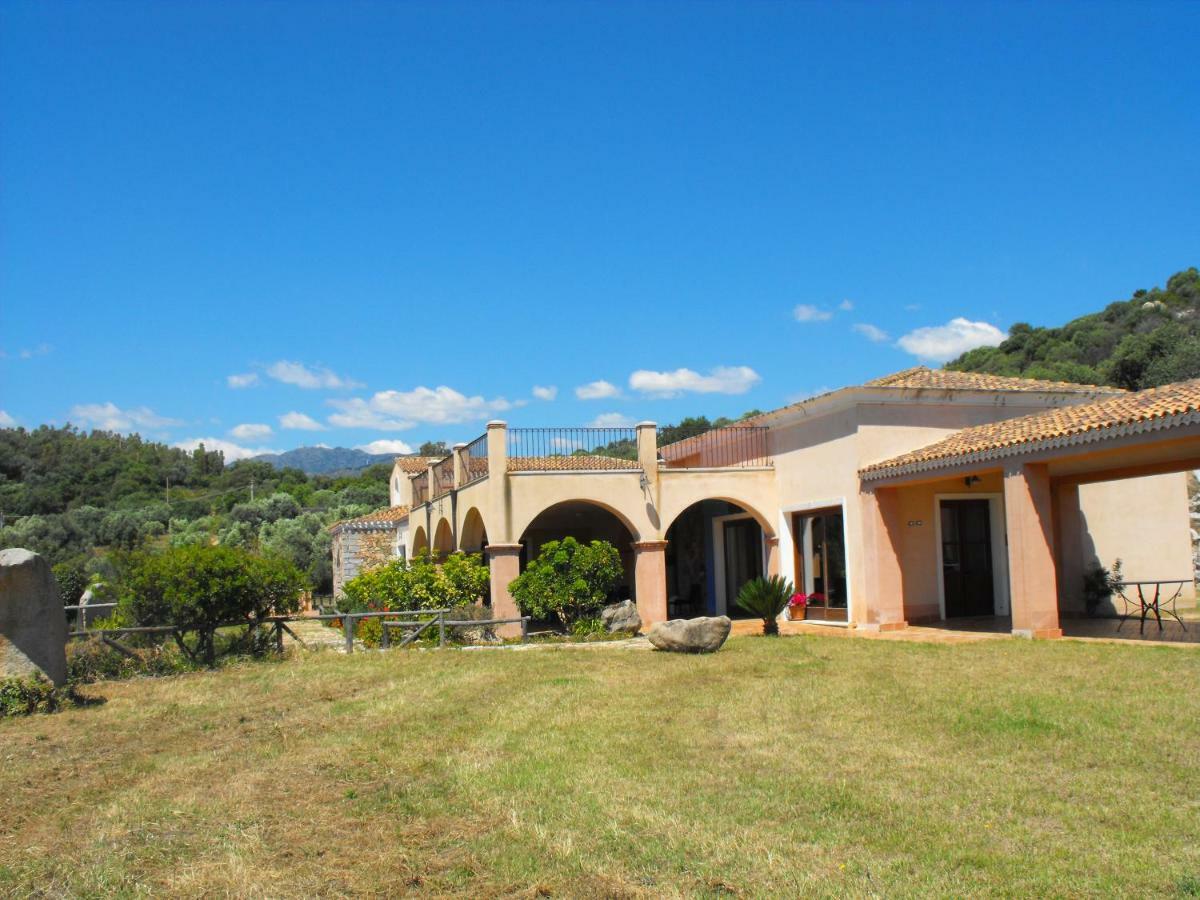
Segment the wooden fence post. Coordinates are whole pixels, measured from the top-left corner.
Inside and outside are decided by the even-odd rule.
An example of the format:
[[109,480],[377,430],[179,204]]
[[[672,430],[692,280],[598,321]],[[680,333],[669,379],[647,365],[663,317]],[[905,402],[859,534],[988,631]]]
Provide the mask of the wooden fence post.
[[345,648],[345,652],[350,655],[353,651],[353,645],[355,626],[355,621],[352,615],[347,614],[343,619],[344,626]]

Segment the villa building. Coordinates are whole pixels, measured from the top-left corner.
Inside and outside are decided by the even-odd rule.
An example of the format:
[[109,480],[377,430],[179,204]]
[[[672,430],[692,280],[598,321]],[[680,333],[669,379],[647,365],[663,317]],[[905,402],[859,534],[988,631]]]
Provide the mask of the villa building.
[[516,612],[507,586],[545,541],[571,535],[583,540],[607,539],[621,550],[627,572],[622,592],[635,599],[644,622],[733,611],[739,586],[761,574],[783,574],[816,599],[804,612],[812,620],[878,631],[955,617],[997,616],[1016,634],[1046,637],[1060,635],[1059,616],[1083,609],[1083,573],[1090,565],[1122,559],[1127,579],[1187,579],[1186,601],[1194,601],[1187,471],[1200,465],[1200,380],[1137,393],[1102,387],[916,368],[826,394],[664,447],[652,422],[627,429],[511,429],[503,422],[490,422],[485,435],[416,471],[411,457],[398,459],[392,481],[392,506],[408,513],[393,526],[402,553],[484,552],[491,568],[491,602],[498,616]]

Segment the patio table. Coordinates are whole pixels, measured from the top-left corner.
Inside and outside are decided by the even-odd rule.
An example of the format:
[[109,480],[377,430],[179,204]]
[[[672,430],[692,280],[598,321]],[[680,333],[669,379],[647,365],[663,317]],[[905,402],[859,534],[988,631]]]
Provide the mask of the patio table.
[[[1163,631],[1162,618],[1163,612],[1175,618],[1186,633],[1187,629],[1176,611],[1176,604],[1185,586],[1193,584],[1193,579],[1160,579],[1156,580],[1122,581],[1116,588],[1116,593],[1125,604],[1125,611],[1117,628],[1118,632],[1127,619],[1140,614],[1140,622],[1139,633],[1143,635],[1145,622],[1148,613],[1152,613],[1157,621],[1160,631]],[[1163,596],[1165,587],[1168,591],[1174,586],[1174,593],[1167,597]],[[1130,597],[1127,593],[1131,587],[1136,589],[1136,597]],[[1152,585],[1154,589],[1153,596],[1147,597],[1147,590]]]

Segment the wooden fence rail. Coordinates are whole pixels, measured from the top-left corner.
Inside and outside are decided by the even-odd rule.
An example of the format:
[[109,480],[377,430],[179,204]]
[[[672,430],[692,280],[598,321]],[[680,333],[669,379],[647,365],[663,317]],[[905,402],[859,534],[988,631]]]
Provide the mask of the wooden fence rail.
[[[135,626],[106,629],[89,629],[84,621],[81,628],[68,632],[68,640],[94,637],[126,655],[135,656],[134,652],[117,641],[116,637],[141,634],[170,634],[189,657],[195,657],[182,640],[184,632],[201,630],[214,631],[226,628],[247,627],[247,635],[255,628],[267,626],[273,631],[277,648],[282,654],[284,647],[284,633],[290,634],[301,646],[308,646],[288,625],[291,621],[342,621],[346,653],[352,653],[358,623],[365,619],[383,619],[381,649],[391,648],[391,629],[412,630],[399,643],[399,647],[408,646],[429,628],[437,625],[440,648],[446,645],[445,627],[487,627],[506,624],[520,624],[522,642],[528,642],[530,616],[494,619],[448,620],[449,608],[435,609],[376,611],[352,613],[328,613],[317,615],[276,615],[250,621],[231,622],[214,625],[185,625]],[[97,604],[86,609],[117,604]],[[67,606],[68,611],[79,608]]]

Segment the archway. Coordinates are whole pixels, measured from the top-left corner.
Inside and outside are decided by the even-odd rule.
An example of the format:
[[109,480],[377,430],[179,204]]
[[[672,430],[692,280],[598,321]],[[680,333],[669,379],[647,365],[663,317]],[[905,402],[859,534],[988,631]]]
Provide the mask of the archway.
[[459,544],[460,549],[468,553],[481,553],[488,544],[487,532],[482,517],[477,508],[472,507],[467,513],[463,520]]
[[666,558],[668,613],[669,618],[686,618],[709,615],[727,615],[731,618],[753,618],[735,604],[737,593],[745,583],[766,573],[768,562],[767,538],[760,515],[751,509],[727,500],[714,498],[695,502],[679,513],[666,532],[667,545]]
[[455,551],[453,532],[449,519],[443,518],[439,522],[434,532],[434,538],[432,548],[434,554],[441,559]]
[[571,536],[582,543],[602,539],[612,544],[619,551],[624,571],[624,576],[612,599],[628,599],[633,596],[635,556],[632,544],[637,537],[625,522],[612,511],[594,502],[573,500],[554,504],[541,512],[525,527],[520,539],[522,547],[520,564],[523,571],[530,559],[535,559],[545,543]]
[[412,556],[415,557],[423,553],[428,552],[429,546],[427,534],[423,526],[417,526],[413,534],[411,548]]

